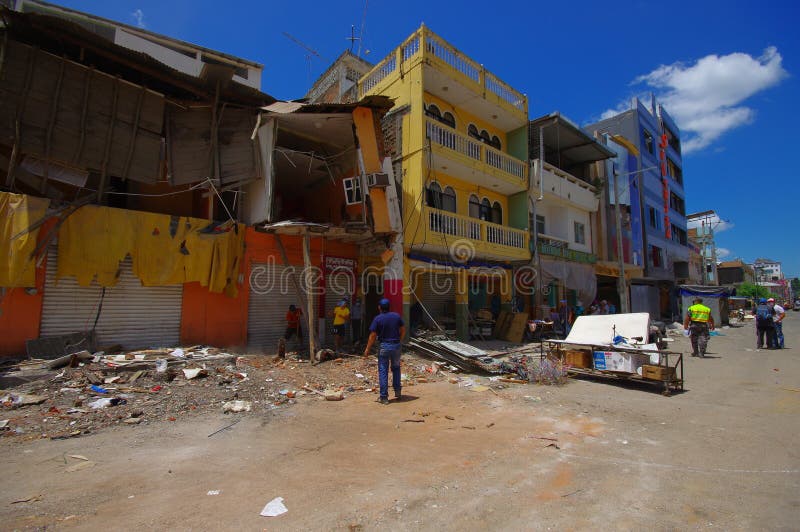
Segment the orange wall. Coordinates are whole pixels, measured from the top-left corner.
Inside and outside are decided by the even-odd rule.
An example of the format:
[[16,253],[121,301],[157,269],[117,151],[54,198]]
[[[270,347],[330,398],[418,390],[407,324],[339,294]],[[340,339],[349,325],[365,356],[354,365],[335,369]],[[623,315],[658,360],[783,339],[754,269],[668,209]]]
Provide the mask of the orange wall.
[[[24,288],[8,289],[0,302],[0,357],[9,357],[26,356],[25,340],[35,339],[39,337],[45,276],[46,260],[42,260],[42,266],[36,269],[36,293],[32,295],[27,294]],[[55,218],[48,221],[40,227],[36,242],[41,242],[44,237],[55,223]]]
[[[221,294],[211,293],[197,283],[184,284],[182,311],[181,342],[185,344],[207,344],[221,347],[242,346],[247,345],[247,329],[249,294],[249,275],[243,275],[243,283],[236,298],[231,298]],[[252,228],[247,228],[245,239],[245,256],[244,267],[246,272],[251,272],[252,264],[267,262],[272,258],[277,265],[283,263],[274,235],[257,232]],[[355,259],[358,255],[358,248],[354,244],[326,241],[319,237],[312,237],[310,245],[311,263],[320,268],[324,255],[329,255]],[[302,237],[282,235],[281,239],[290,263],[296,265],[303,265],[302,246]]]

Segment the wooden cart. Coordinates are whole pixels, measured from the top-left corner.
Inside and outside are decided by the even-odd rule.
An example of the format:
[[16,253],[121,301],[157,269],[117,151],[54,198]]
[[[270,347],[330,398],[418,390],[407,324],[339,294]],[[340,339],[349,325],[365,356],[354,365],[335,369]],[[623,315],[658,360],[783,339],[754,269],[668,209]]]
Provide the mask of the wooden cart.
[[[684,391],[684,376],[683,353],[670,351],[658,350],[636,349],[596,344],[578,344],[557,340],[552,340],[545,342],[549,345],[551,355],[555,354],[568,370],[569,374],[580,375],[589,375],[609,379],[634,381],[663,387],[662,395],[670,396],[674,390]],[[608,370],[594,369],[594,352],[611,352],[641,354],[659,354],[659,363],[644,365],[642,374]],[[585,356],[572,355],[572,353],[588,351],[592,354],[588,362]],[[577,349],[567,349],[566,346]]]

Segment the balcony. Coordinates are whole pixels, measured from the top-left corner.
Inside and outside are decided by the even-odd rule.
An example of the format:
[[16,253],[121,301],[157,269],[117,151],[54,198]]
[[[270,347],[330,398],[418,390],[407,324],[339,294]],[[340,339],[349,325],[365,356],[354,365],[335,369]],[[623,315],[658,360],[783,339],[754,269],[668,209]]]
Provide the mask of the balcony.
[[542,189],[547,199],[554,199],[560,202],[571,204],[585,211],[596,212],[599,207],[599,200],[596,194],[597,188],[581,179],[537,158],[533,163],[531,178],[531,189],[540,189],[539,178],[539,166],[543,164],[541,173],[543,182]]
[[432,153],[431,165],[434,170],[441,171],[460,179],[484,187],[490,187],[497,192],[507,195],[527,190],[527,167],[526,163],[477,140],[464,135],[445,125],[430,119],[426,119],[426,137],[430,140]]
[[569,243],[562,239],[546,235],[538,234],[538,250],[540,254],[555,257],[574,262],[593,264],[597,262],[597,255],[567,248]]
[[425,234],[413,242],[407,242],[419,249],[429,248],[433,251],[446,251],[452,255],[457,255],[462,251],[468,258],[491,259],[505,261],[526,260],[530,258],[529,245],[529,233],[525,231],[425,206],[422,212]]
[[470,112],[505,131],[509,131],[526,125],[528,118],[528,97],[514,89],[428,29],[423,25],[402,44],[359,80],[359,98],[380,92],[397,71],[406,72],[421,62],[424,69],[424,90],[443,98],[454,105],[469,108]]

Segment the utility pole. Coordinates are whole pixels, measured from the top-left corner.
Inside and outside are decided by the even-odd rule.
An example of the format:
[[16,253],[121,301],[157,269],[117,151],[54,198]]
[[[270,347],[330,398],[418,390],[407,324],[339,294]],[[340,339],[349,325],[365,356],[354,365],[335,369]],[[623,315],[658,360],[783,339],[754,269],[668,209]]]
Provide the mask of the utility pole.
[[619,276],[617,280],[617,288],[620,301],[620,307],[621,313],[629,313],[629,302],[627,284],[625,276],[621,216],[619,198],[619,187],[618,180],[620,176],[617,172],[615,164],[612,162],[612,173],[614,180],[614,196],[615,218],[616,243],[619,272]]

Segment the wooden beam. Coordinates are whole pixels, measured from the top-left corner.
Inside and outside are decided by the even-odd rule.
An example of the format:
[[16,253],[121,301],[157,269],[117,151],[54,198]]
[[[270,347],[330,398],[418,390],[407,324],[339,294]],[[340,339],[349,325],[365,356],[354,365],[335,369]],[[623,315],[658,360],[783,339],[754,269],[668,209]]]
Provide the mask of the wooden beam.
[[306,282],[306,287],[307,305],[309,310],[308,315],[309,339],[309,347],[310,363],[315,364],[319,362],[316,357],[315,326],[316,318],[314,314],[313,298],[315,291],[310,289],[313,279],[312,277],[313,273],[311,266],[310,255],[310,237],[306,231],[303,236],[302,244],[304,264],[304,274]]
[[123,169],[123,179],[127,179],[130,169],[130,165],[135,148],[135,144],[137,137],[143,101],[147,90],[145,87],[142,87],[138,95],[136,113],[132,127],[131,138],[128,152]]
[[[304,299],[302,288],[295,272],[292,270],[291,278],[296,292],[299,304],[304,315],[308,317],[308,330],[310,357],[311,364],[316,362],[316,341],[313,311],[313,291],[309,289],[309,276],[311,272],[310,268],[306,266],[304,271],[306,283],[306,296]],[[275,233],[274,235],[284,266],[288,268],[292,268],[285,250],[280,234]],[[307,249],[308,244],[307,242],[308,236],[306,233],[303,238],[303,248],[304,264],[310,263],[310,254]]]
[[25,80],[23,85],[22,100],[18,104],[16,111],[15,122],[15,135],[8,167],[8,171],[6,181],[6,185],[9,189],[13,188],[14,182],[14,171],[19,154],[19,148],[21,133],[20,128],[20,124],[29,93],[30,84],[38,52],[38,48],[32,48],[26,70]]
[[45,195],[49,174],[50,158],[52,135],[56,117],[57,116],[62,84],[66,63],[66,61],[62,58],[51,104],[50,112],[45,140],[45,167],[40,186],[40,193]]
[[113,131],[116,120],[119,86],[119,77],[115,77],[112,93],[112,107],[110,115],[109,124],[106,134],[106,139],[103,156],[101,173],[97,191],[97,200],[99,204],[103,204],[103,197],[107,176],[107,170],[109,154],[113,136]]

